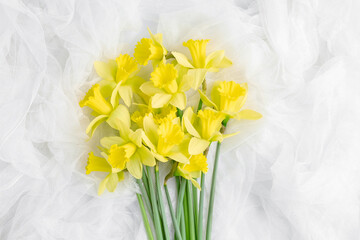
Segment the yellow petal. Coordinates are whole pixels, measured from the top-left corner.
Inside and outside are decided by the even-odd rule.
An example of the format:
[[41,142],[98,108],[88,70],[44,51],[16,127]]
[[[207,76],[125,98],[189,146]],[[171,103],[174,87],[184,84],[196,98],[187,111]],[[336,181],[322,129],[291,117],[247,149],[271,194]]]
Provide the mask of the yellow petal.
[[132,88],[129,86],[120,86],[119,89],[119,93],[121,97],[126,105],[126,106],[130,107],[133,95]]
[[220,50],[210,53],[206,59],[206,68],[216,68],[220,63],[224,57],[224,50]]
[[[150,147],[151,149],[155,149],[155,147],[158,143],[158,135],[157,131],[158,125],[156,125],[152,117],[148,116],[145,116],[143,121],[143,125],[145,133],[145,136],[143,136],[143,139],[146,145]],[[146,140],[149,139],[149,141]]]
[[114,108],[118,105],[119,101],[119,88],[121,87],[121,83],[118,83],[113,90],[113,92],[112,92],[110,100],[111,104],[113,107]]
[[106,80],[113,81],[115,81],[115,78],[117,69],[117,65],[116,61],[112,60],[109,60],[108,63],[103,62],[99,61],[94,62],[94,67],[98,75],[102,78]]
[[111,172],[111,167],[105,158],[95,156],[93,152],[90,152],[89,155],[86,168],[86,174],[89,174],[94,171],[109,172]]
[[201,188],[198,182],[192,178],[190,178],[190,180],[194,186],[200,190],[201,190]]
[[262,116],[260,113],[259,113],[255,111],[248,109],[244,109],[246,110],[243,110],[239,112],[235,115],[235,118],[239,120],[242,119],[253,120],[257,120],[263,117]]
[[188,68],[194,68],[194,67],[189,61],[185,55],[181,53],[172,51],[173,52],[171,52],[173,56],[174,56],[177,62],[181,65]]
[[183,118],[184,124],[185,122],[185,127],[187,131],[188,132],[193,136],[199,138],[201,138],[200,134],[199,134],[195,128],[187,118]]
[[110,97],[112,93],[114,88],[116,87],[116,83],[113,81],[106,80],[104,79],[97,83],[100,85],[100,91],[104,98],[106,99]]
[[98,195],[100,195],[105,191],[107,183],[110,177],[110,175],[113,173],[110,173],[100,182],[98,190]]
[[154,108],[160,108],[167,104],[168,104],[172,97],[172,96],[173,95],[169,94],[158,93],[153,96],[152,95],[151,102],[151,106]]
[[90,122],[90,123],[86,130],[86,133],[89,134],[90,137],[92,137],[96,129],[100,124],[106,120],[107,116],[105,115],[100,115],[98,116]]
[[215,103],[210,100],[202,91],[198,90],[200,97],[204,104],[210,107],[212,107],[216,109],[217,111],[218,109]]
[[109,178],[106,184],[106,187],[109,192],[114,192],[116,188],[119,181],[118,173],[111,173],[108,178]]
[[206,149],[209,146],[210,142],[203,139],[198,138],[194,137],[192,138],[191,139],[189,145],[189,150],[188,148],[189,154],[194,155],[202,154]]
[[136,145],[139,147],[143,146],[142,145],[142,139],[143,133],[142,129],[137,129],[135,132],[131,130],[129,131],[128,136],[130,140],[131,141]]
[[138,179],[141,179],[142,177],[142,165],[140,157],[138,153],[136,153],[129,159],[131,160],[127,162],[127,166],[126,164],[127,169],[132,176]]
[[155,152],[153,152],[154,157],[158,160],[162,162],[166,162],[169,160],[167,158]]
[[232,61],[225,56],[224,57],[220,63],[217,67],[220,68],[226,68],[232,66]]
[[168,154],[168,157],[178,162],[183,163],[189,163],[189,159],[184,155],[181,153],[176,152]]
[[149,96],[152,96],[158,93],[165,93],[164,91],[156,87],[155,87],[153,82],[149,81],[144,83],[140,86],[140,90],[145,94]]
[[139,148],[138,148],[137,152],[139,155],[142,163],[147,166],[155,166],[155,160],[154,156],[151,152],[150,150],[143,146]]
[[207,74],[207,69],[199,68],[197,69],[190,69],[187,73],[183,78],[183,81],[188,82],[190,82],[189,83],[191,87],[192,88],[196,90],[197,89],[200,87],[205,78],[206,72]]
[[167,92],[168,93],[174,93],[176,92],[178,87],[177,84],[176,80],[178,76],[178,72],[175,68],[173,64],[165,64],[161,63],[158,67],[156,67],[154,71],[151,74],[150,80],[153,82],[155,87],[160,88]]
[[169,103],[174,106],[180,109],[181,110],[183,110],[186,106],[186,97],[185,93],[181,92],[182,93],[175,93],[172,97]]
[[127,141],[126,142],[123,138],[116,136],[112,136],[110,137],[104,137],[100,140],[100,144],[104,147],[108,149],[113,145],[122,145],[126,143]]
[[130,129],[130,124],[131,124],[129,111],[128,110],[124,105],[120,105],[112,112],[107,120],[107,122],[111,127],[120,131],[124,134],[127,134],[129,129]]

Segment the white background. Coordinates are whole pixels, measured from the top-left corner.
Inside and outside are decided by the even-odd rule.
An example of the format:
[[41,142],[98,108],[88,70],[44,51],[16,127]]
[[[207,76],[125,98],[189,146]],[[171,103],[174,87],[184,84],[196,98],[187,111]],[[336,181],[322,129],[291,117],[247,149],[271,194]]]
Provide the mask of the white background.
[[[133,54],[134,45],[143,37],[148,37],[147,28],[164,34],[164,43],[169,50],[187,51],[181,44],[188,39],[211,38],[207,51],[223,49],[235,65],[207,78],[209,82],[220,79],[249,83],[249,97],[246,106],[262,113],[264,117],[259,121],[230,122],[229,133],[239,129],[242,134],[225,141],[220,164],[214,214],[213,239],[268,240],[359,240],[360,146],[360,2],[355,0],[318,0],[200,1],[133,1],[35,0],[9,1],[3,0],[0,8],[0,239],[18,240],[87,239],[146,239],[135,195],[136,187],[132,179],[128,177],[118,187],[115,193],[97,196],[96,190],[102,174],[86,175],[84,169],[88,152],[95,149],[99,135],[87,143],[85,130],[89,121],[88,112],[79,107],[78,102],[92,84],[99,80],[93,69],[93,61],[117,57],[121,53]],[[212,170],[212,150],[208,161]]]

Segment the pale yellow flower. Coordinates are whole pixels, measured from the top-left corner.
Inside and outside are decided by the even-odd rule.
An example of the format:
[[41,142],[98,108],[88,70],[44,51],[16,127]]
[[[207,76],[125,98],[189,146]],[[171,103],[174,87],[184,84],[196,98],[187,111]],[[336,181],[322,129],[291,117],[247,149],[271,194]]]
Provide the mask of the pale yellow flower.
[[137,44],[135,48],[135,52],[134,55],[139,64],[144,65],[144,66],[148,64],[148,61],[152,61],[154,66],[165,60],[165,55],[167,54],[167,50],[165,48],[162,43],[162,34],[159,34],[153,35],[149,29],[148,28],[151,38],[144,38],[139,42]]
[[200,177],[201,176],[201,172],[206,173],[207,173],[208,169],[207,157],[202,154],[197,154],[199,155],[192,155],[189,160],[189,163],[179,163],[175,172],[176,177],[177,176],[181,176],[186,179],[190,180],[193,184],[196,187],[201,190],[199,185],[197,181],[195,179]]
[[259,119],[263,116],[261,114],[255,111],[249,109],[241,110],[246,101],[248,92],[248,87],[246,83],[239,84],[233,81],[219,81],[214,84],[211,93],[211,101],[203,92],[199,91],[199,93],[201,98],[204,103],[225,114],[229,118],[255,120]]

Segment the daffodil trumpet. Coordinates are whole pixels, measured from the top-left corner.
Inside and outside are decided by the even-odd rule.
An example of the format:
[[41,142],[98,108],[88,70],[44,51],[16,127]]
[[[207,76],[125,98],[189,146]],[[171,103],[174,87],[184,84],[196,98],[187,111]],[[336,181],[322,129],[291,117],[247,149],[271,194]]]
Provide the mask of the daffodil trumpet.
[[[220,50],[207,53],[208,39],[187,40],[183,45],[189,50],[189,54],[167,50],[162,34],[154,34],[149,30],[149,37],[141,39],[136,45],[133,54],[119,54],[117,58],[104,61],[96,61],[93,65],[100,80],[90,88],[79,103],[80,107],[90,108],[93,118],[85,131],[91,138],[102,123],[108,135],[100,136],[99,152],[89,152],[85,173],[102,172],[106,173],[98,188],[99,196],[106,191],[114,192],[119,182],[128,181],[129,177],[135,179],[140,191],[136,194],[148,239],[166,240],[170,239],[170,231],[161,187],[164,187],[165,193],[173,224],[176,239],[202,239],[203,231],[203,215],[205,175],[208,171],[207,152],[212,142],[217,142],[206,229],[206,238],[210,240],[211,234],[213,209],[221,142],[226,138],[236,135],[238,133],[223,134],[229,119],[244,120],[256,120],[262,117],[260,113],[244,108],[248,93],[248,84],[231,81],[215,81],[209,97],[206,93],[206,76],[208,72],[216,72],[232,66],[232,61],[225,56],[225,51]],[[174,176],[177,183],[177,194],[176,210],[173,208],[167,181]],[[197,106],[190,106],[187,96],[189,90],[199,94],[200,99]],[[165,177],[163,186],[160,172],[164,163],[173,164],[170,173]],[[198,191],[200,191],[200,198],[198,204]],[[102,134],[99,130],[96,134]]]

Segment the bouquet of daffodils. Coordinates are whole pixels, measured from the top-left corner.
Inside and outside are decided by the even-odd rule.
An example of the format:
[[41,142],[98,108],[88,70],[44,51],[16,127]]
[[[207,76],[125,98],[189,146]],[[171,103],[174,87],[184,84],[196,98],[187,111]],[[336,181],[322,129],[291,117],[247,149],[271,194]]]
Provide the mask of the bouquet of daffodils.
[[[224,134],[227,123],[232,118],[239,120],[244,119],[255,120],[261,118],[261,114],[249,109],[241,109],[247,98],[247,83],[239,84],[233,81],[219,81],[214,84],[209,97],[206,91],[206,73],[217,72],[233,64],[225,55],[223,50],[216,51],[207,55],[206,48],[209,40],[189,40],[182,44],[190,50],[191,58],[180,52],[168,51],[163,44],[161,34],[153,35],[150,31],[150,38],[143,38],[135,47],[134,57],[122,53],[116,59],[105,62],[95,62],[94,66],[97,73],[102,79],[89,90],[80,102],[80,107],[91,107],[93,118],[86,130],[91,138],[99,125],[105,123],[115,130],[113,136],[103,137],[100,141],[101,154],[97,156],[90,151],[86,168],[86,174],[96,171],[108,173],[99,185],[98,194],[102,194],[106,189],[110,192],[114,191],[126,172],[135,178],[140,190],[137,197],[148,239],[204,239],[205,233],[203,225],[204,193],[205,175],[208,171],[207,154],[211,142],[217,142],[209,202],[206,230],[206,239],[211,239],[212,214],[215,192],[217,167],[221,143],[224,139],[237,133]],[[173,177],[176,179],[177,204],[173,207],[166,181]],[[199,102],[197,106],[187,106],[187,91],[192,89],[199,94]],[[159,165],[170,161],[172,167],[165,179],[159,179]],[[166,219],[162,188],[164,189],[172,223]],[[170,236],[171,224],[176,235]],[[143,67],[151,63],[152,67],[149,74],[149,67]]]

